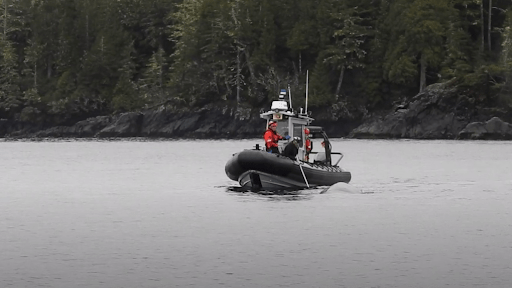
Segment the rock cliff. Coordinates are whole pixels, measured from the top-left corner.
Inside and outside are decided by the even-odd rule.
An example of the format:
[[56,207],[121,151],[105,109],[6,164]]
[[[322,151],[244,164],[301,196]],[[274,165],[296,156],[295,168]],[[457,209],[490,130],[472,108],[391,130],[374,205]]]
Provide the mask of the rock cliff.
[[425,90],[409,100],[404,101],[386,113],[370,116],[364,119],[364,123],[350,132],[349,137],[354,138],[398,138],[421,139],[510,139],[510,131],[506,128],[509,124],[497,117],[488,124],[487,120],[498,115],[504,118],[510,118],[506,110],[489,108],[478,104],[475,100],[467,97],[455,86],[451,86],[451,83],[441,83],[428,86]]

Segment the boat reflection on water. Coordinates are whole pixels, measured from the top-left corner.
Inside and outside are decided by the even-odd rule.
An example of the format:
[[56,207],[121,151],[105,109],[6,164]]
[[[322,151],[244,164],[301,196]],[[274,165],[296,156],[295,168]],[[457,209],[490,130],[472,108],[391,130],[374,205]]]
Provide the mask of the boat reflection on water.
[[307,189],[295,189],[273,190],[273,191],[261,189],[248,189],[238,186],[225,186],[226,192],[235,196],[242,201],[267,201],[274,202],[285,201],[283,202],[292,201],[300,201],[311,200],[316,195],[322,194],[326,192],[329,187],[319,187]]

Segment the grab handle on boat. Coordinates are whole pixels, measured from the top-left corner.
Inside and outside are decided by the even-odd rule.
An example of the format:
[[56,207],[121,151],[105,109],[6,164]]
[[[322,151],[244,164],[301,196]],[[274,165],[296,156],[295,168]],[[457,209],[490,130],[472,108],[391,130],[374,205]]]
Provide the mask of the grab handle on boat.
[[338,153],[340,154],[340,157],[337,161],[333,166],[337,166],[339,162],[340,162],[344,155],[342,153]]
[[299,163],[299,166],[302,173],[302,175],[308,188],[310,188],[309,184],[306,177],[302,167],[302,163]]

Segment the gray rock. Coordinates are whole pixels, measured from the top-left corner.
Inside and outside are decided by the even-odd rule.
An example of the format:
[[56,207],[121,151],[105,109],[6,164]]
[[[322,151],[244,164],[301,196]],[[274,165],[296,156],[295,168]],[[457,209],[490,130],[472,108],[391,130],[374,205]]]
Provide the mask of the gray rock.
[[77,122],[74,126],[74,133],[79,137],[94,137],[100,131],[112,123],[112,117],[108,116],[97,116],[99,117],[90,118],[86,120]]
[[[449,82],[435,84],[428,86],[423,92],[418,94],[413,98],[398,105],[391,111],[384,115],[376,115],[368,119],[361,125],[353,130],[348,137],[357,138],[399,138],[422,139],[455,139],[466,126],[476,118],[484,118],[488,119],[493,116],[488,116],[468,98],[461,94],[454,85]],[[498,126],[493,129],[504,129]]]
[[166,129],[165,126],[172,122],[172,114],[166,108],[162,106],[154,110],[150,110],[143,112],[144,116],[142,122],[141,135],[147,137],[169,137],[173,135],[175,129]]
[[129,112],[127,113],[123,113],[116,117],[112,124],[104,128],[99,131],[96,136],[101,138],[110,137],[135,137],[140,136],[141,126],[143,118],[143,114],[136,112]]
[[77,122],[74,126],[58,126],[47,129],[34,133],[31,137],[44,138],[84,138],[95,137],[98,132],[99,131],[109,125],[112,121],[112,117],[108,116],[101,116],[97,117],[89,118],[85,120]]
[[499,117],[494,117],[486,122],[473,122],[468,124],[458,135],[458,139],[491,140],[512,140],[512,125],[508,123],[503,121]]

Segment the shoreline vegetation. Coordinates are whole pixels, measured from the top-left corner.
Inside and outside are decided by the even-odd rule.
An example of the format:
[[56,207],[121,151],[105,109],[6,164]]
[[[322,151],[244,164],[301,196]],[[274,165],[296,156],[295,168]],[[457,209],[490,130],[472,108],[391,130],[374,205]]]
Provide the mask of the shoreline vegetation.
[[0,135],[3,139],[34,138],[130,137],[225,139],[260,137],[264,131],[258,111],[268,108],[281,88],[291,88],[294,108],[305,107],[306,79],[309,74],[308,106],[316,125],[323,126],[330,137],[366,138],[449,139],[512,139],[512,42],[512,2],[503,0],[285,0],[270,4],[262,0],[89,0],[49,1],[0,0]]

